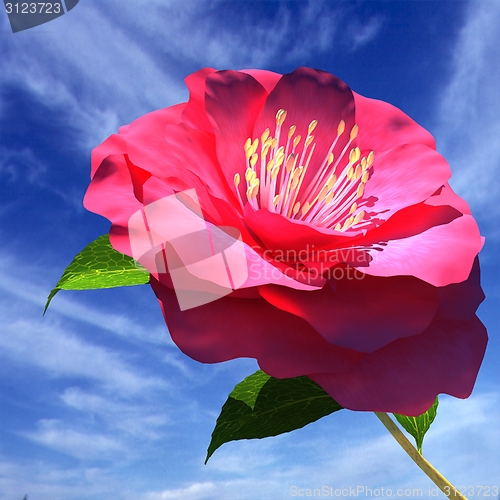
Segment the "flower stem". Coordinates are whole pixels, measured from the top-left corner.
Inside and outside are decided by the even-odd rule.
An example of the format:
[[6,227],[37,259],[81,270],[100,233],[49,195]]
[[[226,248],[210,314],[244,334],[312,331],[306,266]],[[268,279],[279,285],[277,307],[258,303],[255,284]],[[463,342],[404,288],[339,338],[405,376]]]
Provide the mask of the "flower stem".
[[391,434],[410,457],[422,470],[441,490],[448,498],[457,498],[463,500],[467,500],[467,498],[463,495],[438,471],[420,454],[405,436],[386,412],[375,412],[376,415],[381,421]]

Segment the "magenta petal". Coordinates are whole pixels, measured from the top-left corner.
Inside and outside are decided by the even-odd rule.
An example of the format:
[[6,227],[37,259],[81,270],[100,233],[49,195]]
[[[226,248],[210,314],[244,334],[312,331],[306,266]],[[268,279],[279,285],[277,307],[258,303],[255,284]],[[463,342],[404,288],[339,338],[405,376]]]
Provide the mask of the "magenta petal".
[[305,320],[331,344],[364,352],[372,352],[397,339],[420,334],[431,323],[438,306],[438,300],[435,288],[417,279],[405,277],[375,278],[359,273],[358,280],[351,267],[351,274],[344,270],[343,279],[329,281],[334,288],[328,285],[317,291],[303,292],[289,288],[273,286],[264,286],[259,288],[260,294],[270,303],[276,307],[293,314]]
[[259,137],[265,129],[269,128],[273,136],[276,125],[276,114],[279,109],[287,110],[287,115],[280,141],[280,145],[286,145],[288,127],[296,125],[296,135],[302,135],[302,145],[308,133],[308,126],[313,120],[317,120],[318,124],[313,133],[316,145],[311,162],[303,183],[303,188],[307,187],[310,181],[327,157],[329,149],[337,136],[337,128],[341,120],[345,121],[347,132],[343,134],[334,151],[337,158],[348,140],[350,131],[354,124],[354,100],[351,91],[347,85],[331,74],[310,68],[301,67],[289,74],[284,75],[267,98],[261,114],[256,122],[252,137]]
[[[226,297],[193,309],[180,311],[174,291],[152,278],[151,285],[160,303],[172,338],[181,350],[189,356],[201,362],[214,363],[241,357],[256,358],[264,372],[278,378],[285,378],[299,376],[309,373],[345,371],[355,364],[361,355],[354,351],[330,345],[303,320],[280,310],[260,299],[242,299]],[[254,324],[256,318],[261,318],[259,325]]]
[[374,210],[386,219],[400,209],[423,202],[433,195],[437,189],[444,185],[452,174],[447,162],[441,155],[429,147],[419,144],[400,146],[380,154],[375,153],[375,161],[373,167],[373,174],[368,181],[365,189],[363,199],[367,200],[373,197],[374,203]]
[[182,114],[182,121],[192,128],[209,132],[213,132],[212,126],[206,113],[205,104],[205,93],[206,77],[216,72],[216,70],[211,68],[204,68],[185,78],[185,83],[189,90],[189,100]]
[[448,183],[447,183],[439,189],[436,193],[427,200],[425,202],[426,205],[435,206],[442,206],[447,205],[454,208],[458,210],[463,214],[471,215],[470,207],[467,202],[457,195],[452,189]]
[[245,73],[251,76],[256,80],[263,86],[267,93],[270,93],[274,88],[282,76],[282,75],[277,73],[265,70],[255,69],[244,69],[239,72]]
[[265,100],[267,93],[262,85],[250,75],[234,71],[219,71],[208,76],[206,82],[206,95],[205,99],[206,109],[214,130],[217,156],[224,175],[229,185],[233,186],[233,180],[236,173],[245,173],[246,163],[244,148],[245,141],[252,135],[253,126]]
[[359,127],[358,141],[366,149],[374,150],[380,152],[390,149],[398,145],[411,144],[422,144],[436,150],[435,141],[431,134],[399,109],[388,103],[379,100],[367,98],[353,92],[356,110],[356,122]]
[[439,393],[444,393],[461,398],[467,398],[471,392],[485,351],[487,340],[486,329],[476,316],[468,321],[451,320],[435,322],[420,335],[397,340],[373,353],[364,355],[354,367],[347,372],[338,374],[326,373],[309,375],[313,379],[338,402],[346,408],[359,411],[384,411],[416,416],[426,411],[432,404]]
[[443,286],[453,283],[458,283],[466,280],[471,270],[473,262],[484,243],[475,220],[469,215],[464,215],[449,223],[433,227],[422,233],[402,239],[392,240],[387,241],[382,251],[369,250],[373,258],[368,267],[363,267],[363,272],[375,276],[392,276],[397,275],[414,276],[435,286]]

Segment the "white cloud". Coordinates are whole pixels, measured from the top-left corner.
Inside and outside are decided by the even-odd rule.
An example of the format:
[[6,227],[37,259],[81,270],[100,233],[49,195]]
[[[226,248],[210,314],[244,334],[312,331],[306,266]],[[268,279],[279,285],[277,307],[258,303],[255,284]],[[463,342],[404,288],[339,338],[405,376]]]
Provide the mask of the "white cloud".
[[500,196],[500,184],[498,177],[500,166],[500,75],[500,3],[493,1],[472,0],[467,11],[466,22],[461,32],[453,54],[453,72],[449,83],[442,93],[438,120],[440,125],[437,135],[438,148],[450,162],[454,172],[451,183],[458,192],[471,203],[473,210],[481,211],[486,216],[500,215],[500,211],[497,203],[491,202]]
[[126,450],[120,442],[108,436],[92,433],[88,433],[80,432],[58,420],[42,420],[38,422],[38,427],[37,431],[25,434],[26,437],[34,441],[47,447],[82,460],[111,459],[123,456]]

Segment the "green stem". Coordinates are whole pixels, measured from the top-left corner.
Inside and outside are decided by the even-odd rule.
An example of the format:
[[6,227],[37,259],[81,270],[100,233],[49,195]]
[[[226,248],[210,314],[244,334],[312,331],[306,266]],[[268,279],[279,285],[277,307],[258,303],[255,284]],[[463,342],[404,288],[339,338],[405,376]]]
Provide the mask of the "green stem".
[[381,421],[391,434],[410,457],[422,470],[441,490],[447,497],[466,500],[468,499],[463,495],[438,471],[420,454],[405,436],[391,418],[384,412],[375,412],[376,415]]

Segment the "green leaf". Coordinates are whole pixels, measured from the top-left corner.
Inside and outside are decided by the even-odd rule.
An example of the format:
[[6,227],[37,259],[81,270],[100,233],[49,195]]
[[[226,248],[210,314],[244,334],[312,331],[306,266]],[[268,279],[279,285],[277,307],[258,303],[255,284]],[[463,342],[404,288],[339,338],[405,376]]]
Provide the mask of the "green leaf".
[[109,288],[145,284],[149,283],[149,273],[132,258],[114,250],[109,241],[109,235],[105,234],[99,237],[84,248],[73,260],[66,269],[54,288],[49,295],[44,309],[45,313],[52,299],[59,290],[80,290]]
[[234,388],[223,407],[217,420],[207,452],[206,463],[217,448],[223,444],[235,440],[269,437],[301,428],[306,425],[343,408],[336,402],[319,386],[306,376],[286,379],[276,379],[259,370],[245,379]]
[[419,453],[422,454],[422,448],[424,436],[430,427],[436,417],[438,404],[438,399],[436,396],[436,399],[432,406],[424,413],[416,417],[406,416],[398,414],[394,414],[397,420],[408,433],[414,437],[417,447]]

